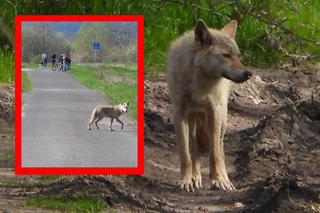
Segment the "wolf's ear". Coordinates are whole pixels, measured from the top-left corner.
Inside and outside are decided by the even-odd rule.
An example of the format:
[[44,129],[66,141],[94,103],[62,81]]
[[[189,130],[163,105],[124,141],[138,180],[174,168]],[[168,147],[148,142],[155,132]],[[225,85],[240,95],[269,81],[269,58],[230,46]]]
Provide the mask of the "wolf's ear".
[[234,39],[235,39],[237,28],[237,21],[235,20],[231,20],[230,22],[223,27],[220,31]]
[[127,103],[128,107],[129,105],[129,100]]
[[195,35],[195,41],[197,41],[201,43],[203,45],[211,45],[212,43],[212,37],[205,23],[202,19],[199,19],[196,24],[195,27],[194,31]]

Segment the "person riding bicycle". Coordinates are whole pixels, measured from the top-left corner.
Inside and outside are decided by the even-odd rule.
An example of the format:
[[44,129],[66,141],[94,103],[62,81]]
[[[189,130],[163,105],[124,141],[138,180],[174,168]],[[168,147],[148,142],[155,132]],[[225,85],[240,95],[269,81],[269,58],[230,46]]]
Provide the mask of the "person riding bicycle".
[[52,71],[54,67],[54,65],[56,62],[56,54],[54,53],[53,52],[51,56],[52,66]]
[[65,56],[66,64],[66,68],[67,70],[71,68],[71,61],[70,54],[66,53],[66,58]]
[[66,54],[64,53],[62,53],[59,58],[60,63],[60,67],[59,71],[66,71]]

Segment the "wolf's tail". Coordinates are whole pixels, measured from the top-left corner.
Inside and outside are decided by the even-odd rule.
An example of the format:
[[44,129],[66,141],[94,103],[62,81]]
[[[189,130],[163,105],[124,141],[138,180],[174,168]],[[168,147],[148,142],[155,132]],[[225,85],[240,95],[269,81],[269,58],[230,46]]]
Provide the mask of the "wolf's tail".
[[96,112],[97,108],[94,108],[94,109],[91,116],[90,121],[88,123],[88,130],[91,130],[90,126],[94,121],[95,120],[97,111]]

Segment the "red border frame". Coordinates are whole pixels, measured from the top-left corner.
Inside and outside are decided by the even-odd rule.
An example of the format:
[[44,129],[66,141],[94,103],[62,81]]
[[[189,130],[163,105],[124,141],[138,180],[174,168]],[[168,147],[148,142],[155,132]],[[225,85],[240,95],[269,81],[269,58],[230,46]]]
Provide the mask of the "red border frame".
[[[114,174],[137,174],[135,175],[143,174],[144,170],[144,17],[141,15],[34,15],[19,15],[15,17],[15,174],[20,175],[81,175]],[[22,23],[26,21],[35,21],[39,22],[44,21],[93,21],[97,22],[102,21],[110,21],[114,22],[121,21],[130,21],[137,22],[138,27],[137,54],[138,73],[137,78],[137,138],[138,140],[137,167],[22,167],[22,161],[21,156],[22,152],[21,148],[22,136],[21,108],[22,92],[22,81],[21,77],[22,73],[21,69],[22,65],[22,56],[21,52],[22,46],[22,31],[21,33]]]

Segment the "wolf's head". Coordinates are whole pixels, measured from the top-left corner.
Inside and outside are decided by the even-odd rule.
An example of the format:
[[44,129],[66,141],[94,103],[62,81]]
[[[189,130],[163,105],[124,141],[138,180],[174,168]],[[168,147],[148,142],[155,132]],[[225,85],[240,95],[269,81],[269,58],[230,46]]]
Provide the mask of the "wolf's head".
[[236,34],[237,26],[237,22],[233,20],[227,24],[220,30],[214,30],[207,27],[203,20],[198,20],[195,26],[194,32],[195,36],[195,42],[198,48],[195,57],[194,61],[194,65],[200,68],[204,75],[214,78],[223,77],[228,79],[234,82],[239,83],[243,82],[249,79],[252,75],[241,63],[239,59],[240,52],[238,47],[234,39]]
[[129,108],[129,100],[128,102],[121,104],[121,109],[123,112],[127,112]]

